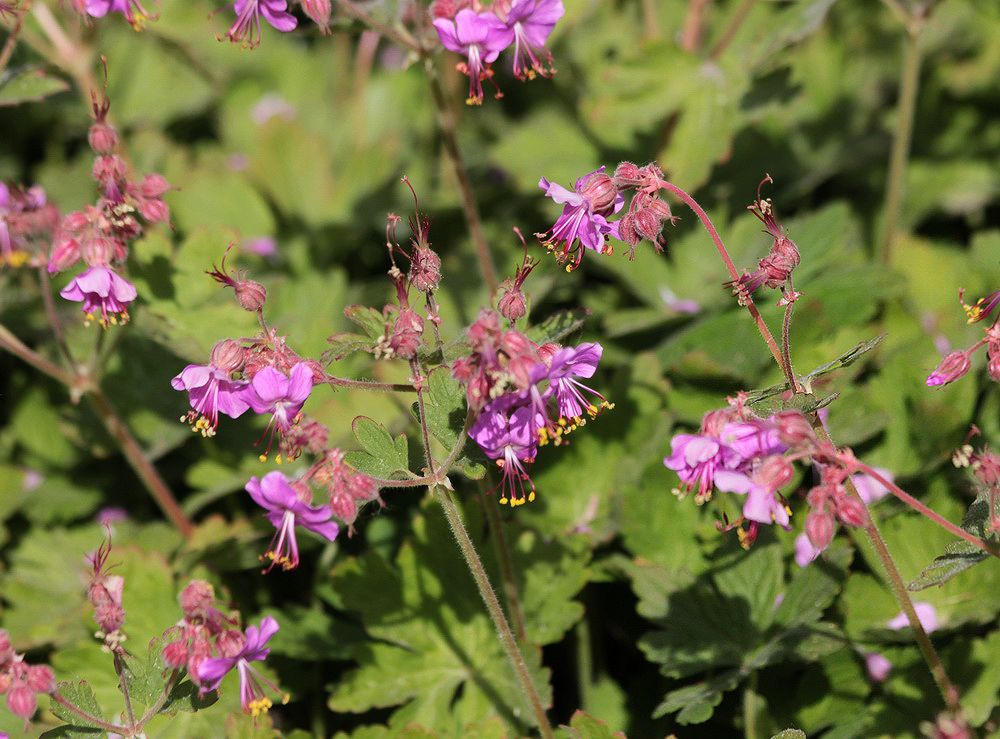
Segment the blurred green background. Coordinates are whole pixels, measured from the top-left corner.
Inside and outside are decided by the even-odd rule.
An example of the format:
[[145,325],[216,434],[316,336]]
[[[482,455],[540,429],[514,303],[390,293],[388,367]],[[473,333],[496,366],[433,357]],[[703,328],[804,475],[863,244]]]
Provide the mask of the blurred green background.
[[[269,319],[301,354],[318,358],[330,334],[350,328],[343,307],[386,303],[384,217],[413,210],[405,173],[432,221],[431,241],[443,260],[444,337],[456,338],[491,297],[479,280],[452,170],[443,153],[424,71],[390,43],[373,44],[345,21],[326,37],[304,23],[289,36],[265,29],[263,45],[251,51],[218,41],[232,14],[202,0],[163,0],[158,19],[136,34],[118,16],[82,26],[54,3],[53,10],[89,53],[79,68],[97,70],[95,53],[107,56],[112,117],[136,172],[160,171],[178,188],[168,196],[174,229],[154,229],[132,250],[127,273],[140,290],[130,326],[116,330],[104,384],[200,529],[187,545],[167,527],[90,412],[11,356],[0,356],[0,622],[18,646],[51,661],[62,678],[89,678],[103,706],[113,706],[114,680],[92,640],[77,564],[100,540],[95,511],[121,505],[131,518],[116,526],[116,549],[128,573],[126,602],[137,647],[178,617],[174,595],[190,575],[209,577],[247,616],[268,612],[282,620],[270,665],[294,701],[273,713],[276,727],[312,735],[396,736],[413,722],[409,736],[504,736],[526,731],[526,713],[439,511],[414,492],[385,494],[387,507],[362,513],[356,536],[326,548],[310,538],[297,572],[260,578],[257,557],[270,534],[241,491],[248,476],[266,471],[252,446],[264,424],[224,419],[218,438],[202,440],[176,421],[187,405],[168,382],[187,362],[203,362],[218,339],[250,335],[255,325],[204,273],[232,241],[275,240],[272,257],[241,251],[234,262],[267,285]],[[697,48],[681,48],[688,3],[629,0],[570,0],[551,41],[559,74],[523,85],[511,78],[505,57],[495,67],[505,98],[469,109],[452,54],[438,58],[494,258],[502,275],[512,275],[521,247],[511,230],[544,231],[559,213],[536,186],[540,176],[566,184],[602,164],[655,161],[709,211],[740,268],[753,268],[771,244],[746,208],[765,172],[776,181],[766,192],[802,254],[792,341],[796,368],[802,373],[881,333],[887,339],[861,363],[823,380],[816,393],[840,393],[828,416],[832,436],[956,522],[975,494],[948,459],[974,422],[995,445],[1000,435],[1000,394],[978,364],[966,379],[932,393],[923,382],[945,351],[973,343],[981,329],[965,325],[956,291],[979,296],[1000,286],[1000,5],[972,0],[934,3],[920,38],[922,63],[899,234],[890,265],[876,259],[906,33],[886,5],[829,0],[707,2]],[[553,719],[566,723],[577,707],[634,736],[766,736],[791,724],[826,737],[912,736],[941,709],[916,648],[884,625],[898,610],[865,546],[842,534],[826,563],[801,571],[790,561],[793,533],[767,533],[747,556],[712,525],[732,501],[700,509],[669,494],[677,479],[661,465],[674,429],[687,430],[732,393],[781,380],[751,322],[721,286],[727,277],[706,234],[680,205],[664,256],[643,245],[635,261],[589,253],[581,270],[568,275],[546,255],[527,283],[533,323],[560,309],[584,307],[589,315],[579,337],[606,346],[598,385],[618,406],[576,434],[569,448],[546,450],[533,469],[539,500],[505,515],[516,554],[539,674],[552,678]],[[22,44],[10,66],[42,65],[71,88],[43,101],[0,108],[0,180],[41,184],[64,213],[93,201],[88,108],[72,74]],[[915,598],[935,605],[943,628],[934,636],[975,727],[998,733],[1000,569],[991,561]],[[351,449],[353,417],[370,415],[394,434],[411,430],[406,398],[317,389],[306,410],[331,428],[331,443]],[[889,499],[876,509],[905,578],[913,580],[951,538]],[[31,273],[0,271],[0,323],[55,357]],[[157,726],[154,736],[246,735],[250,728],[218,707]],[[406,368],[360,356],[333,365],[335,374],[405,380]],[[883,651],[897,667],[881,686],[867,680],[860,653]],[[479,486],[463,481],[458,490],[481,540]],[[749,11],[730,42],[713,54],[737,13]],[[772,295],[759,300],[772,327],[781,321]],[[68,337],[74,346],[90,346],[92,335],[79,326]],[[406,9],[377,1],[372,11],[388,18]],[[697,301],[696,313],[678,310],[678,300]],[[0,729],[20,730],[4,713]],[[41,38],[31,17],[26,36]]]

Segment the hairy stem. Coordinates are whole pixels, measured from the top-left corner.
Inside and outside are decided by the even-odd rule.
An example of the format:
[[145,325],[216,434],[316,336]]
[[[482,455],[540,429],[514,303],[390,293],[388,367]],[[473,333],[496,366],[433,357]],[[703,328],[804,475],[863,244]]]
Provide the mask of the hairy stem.
[[879,244],[881,263],[891,264],[894,244],[897,237],[898,224],[903,204],[907,166],[911,145],[915,111],[918,94],[922,52],[921,47],[921,33],[924,23],[922,18],[914,17],[906,26],[906,34],[903,41],[904,48],[902,68],[900,74],[900,91],[885,194],[883,230]]
[[163,707],[167,701],[175,685],[180,674],[179,669],[174,669],[168,678],[163,690],[155,703],[149,707],[140,719],[137,728],[140,731]]
[[75,385],[74,376],[27,346],[16,336],[4,326],[0,324],[0,347],[13,354],[44,374],[72,389]]
[[[686,191],[671,183],[661,180],[659,184],[660,188],[667,190],[683,201],[695,214],[709,234],[733,281],[738,281],[740,276],[721,238],[706,212],[701,207]],[[781,369],[790,387],[795,388],[797,383],[790,366],[785,364],[781,351],[770,330],[767,326],[749,294],[745,301],[746,306],[775,361]]]
[[119,689],[123,696],[129,728],[134,732],[138,729],[131,699],[130,693],[125,675],[125,666],[120,653],[116,651],[113,656],[114,668],[119,680]]
[[48,321],[61,352],[70,366],[74,367],[76,363],[66,342],[64,329],[52,296],[51,283],[47,269],[43,266],[38,268],[39,284],[43,302]]
[[713,46],[709,55],[711,59],[717,60],[728,47],[742,26],[757,0],[743,0],[734,12],[718,40]]
[[454,117],[444,93],[433,57],[427,55],[424,60],[424,66],[437,116],[438,124],[444,148],[457,180],[461,196],[463,211],[475,249],[480,271],[488,290],[492,293],[497,289],[498,283],[496,271],[483,228],[480,213],[476,202],[467,168],[457,140]]
[[172,522],[186,539],[193,535],[194,525],[178,504],[173,494],[128,428],[109,399],[100,388],[94,388],[87,394],[92,406],[100,418],[109,434],[115,439],[130,465],[168,519]]
[[3,47],[0,51],[0,73],[5,69],[17,45],[18,38],[23,27],[25,17],[31,6],[31,0],[24,0],[18,11],[12,26]]
[[481,484],[481,491],[487,522],[499,565],[508,615],[513,623],[514,633],[519,643],[528,644],[528,638],[525,619],[511,551],[499,510],[499,505],[495,497]]
[[872,478],[884,486],[896,497],[904,503],[936,523],[947,531],[993,556],[1000,558],[1000,552],[997,547],[983,540],[949,521],[939,514],[907,493],[898,486],[869,465],[857,461],[852,467]]
[[384,392],[414,392],[414,388],[411,384],[403,383],[386,383],[375,381],[342,378],[327,374],[323,378],[323,383],[328,384],[334,387],[342,387],[361,390]]
[[691,52],[697,51],[701,45],[704,28],[704,15],[711,0],[689,0],[687,12],[680,40],[680,46],[684,51]]
[[502,646],[512,664],[520,685],[534,713],[539,732],[544,739],[552,739],[554,734],[541,700],[519,647],[501,606],[463,521],[461,514],[449,491],[440,485],[432,487],[435,496],[441,505],[464,558],[496,629]]

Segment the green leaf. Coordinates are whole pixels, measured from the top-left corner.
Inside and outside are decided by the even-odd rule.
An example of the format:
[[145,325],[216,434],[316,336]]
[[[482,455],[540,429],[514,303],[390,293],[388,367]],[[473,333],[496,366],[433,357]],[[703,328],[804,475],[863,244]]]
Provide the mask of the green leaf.
[[802,730],[789,728],[782,731],[772,736],[771,739],[807,739],[807,735]]
[[[411,521],[412,538],[401,546],[393,565],[371,550],[360,558],[344,562],[334,570],[333,588],[345,609],[358,613],[371,639],[352,648],[359,666],[341,680],[328,701],[332,711],[357,713],[376,708],[396,707],[388,723],[396,729],[414,722],[452,735],[460,732],[464,724],[497,715],[520,734],[525,732],[524,720],[531,714],[471,577],[454,548],[452,536],[440,510],[435,505]],[[548,673],[541,667],[539,649],[525,649],[525,657],[544,703],[549,702]],[[481,521],[468,516],[468,525],[475,539],[480,540]]]
[[[429,431],[449,451],[455,447],[461,435],[466,436],[464,441],[468,441],[465,428],[466,412],[466,397],[463,388],[451,375],[450,371],[446,366],[433,370],[428,377],[425,398],[425,409]],[[483,463],[470,458],[470,453],[474,453],[474,446],[468,444],[456,461],[455,466],[465,476],[475,480],[483,479],[487,469]],[[420,417],[415,410],[415,417]]]
[[[922,570],[920,577],[908,584],[907,589],[911,591],[920,591],[935,585],[941,585],[962,572],[985,560],[991,559],[990,555],[972,544],[963,540],[958,540],[949,543],[945,548],[944,554],[937,556],[932,563]],[[991,495],[989,489],[983,486],[976,498],[964,515],[961,526],[966,531],[995,545],[1000,544],[1000,536],[991,526],[991,514],[990,509]]]
[[400,475],[404,476],[409,472],[407,440],[405,434],[400,434],[394,439],[383,425],[365,416],[355,418],[352,426],[355,437],[362,450],[349,452],[344,456],[347,462],[364,474],[385,479]]
[[573,715],[568,726],[561,726],[558,730],[556,736],[565,739],[625,739],[625,733],[614,731],[603,721],[580,710],[576,710]]
[[[104,719],[103,714],[92,689],[86,681],[74,682],[62,682],[57,685],[57,692],[70,703],[94,717]],[[100,729],[100,727],[53,701],[50,706],[50,710],[58,717],[76,726]]]
[[700,683],[671,691],[654,711],[654,718],[677,712],[676,720],[683,725],[702,723],[711,718],[715,709],[721,702],[724,693],[734,689],[739,681],[739,673],[735,670],[729,670]]
[[553,314],[540,323],[533,326],[527,331],[528,337],[537,344],[552,342],[560,343],[565,341],[568,337],[583,327],[589,314],[586,309],[578,308],[576,309],[559,311]]
[[386,319],[382,312],[370,307],[359,305],[349,305],[344,310],[344,315],[355,324],[362,328],[366,336],[374,343],[385,333]]
[[0,76],[0,107],[14,106],[27,102],[34,102],[69,89],[68,85],[63,79],[51,75],[38,67],[22,67],[15,70],[9,70],[4,74]]

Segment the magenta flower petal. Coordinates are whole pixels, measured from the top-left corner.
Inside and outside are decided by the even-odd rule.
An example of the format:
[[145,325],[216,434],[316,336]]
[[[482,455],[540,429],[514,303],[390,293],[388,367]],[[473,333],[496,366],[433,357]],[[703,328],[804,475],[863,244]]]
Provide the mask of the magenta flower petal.
[[286,399],[292,403],[303,403],[310,395],[313,385],[313,374],[311,368],[306,363],[301,362],[292,367],[290,374],[288,386],[285,395]]

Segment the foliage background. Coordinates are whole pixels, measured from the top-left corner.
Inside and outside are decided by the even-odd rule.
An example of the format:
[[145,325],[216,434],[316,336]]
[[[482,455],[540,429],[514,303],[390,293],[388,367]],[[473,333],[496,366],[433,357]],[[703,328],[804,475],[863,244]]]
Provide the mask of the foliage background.
[[[169,196],[175,229],[152,232],[134,251],[128,272],[140,289],[133,324],[109,336],[117,345],[104,383],[200,528],[188,545],[168,528],[89,411],[10,356],[0,356],[0,620],[19,648],[51,661],[61,678],[86,677],[105,706],[116,692],[104,657],[92,642],[80,561],[102,536],[93,516],[103,505],[123,506],[131,519],[115,526],[116,557],[123,562],[131,644],[139,647],[178,616],[175,593],[192,575],[209,578],[247,615],[275,614],[283,624],[269,665],[294,700],[271,714],[276,728],[314,735],[499,736],[524,732],[527,713],[439,509],[416,492],[386,492],[386,509],[365,511],[354,537],[324,548],[310,539],[299,571],[261,578],[256,557],[270,534],[241,489],[248,476],[263,472],[252,445],[262,425],[226,421],[216,439],[195,438],[176,418],[186,407],[168,381],[187,361],[203,362],[215,340],[253,331],[252,323],[203,272],[231,240],[275,237],[279,252],[272,260],[241,253],[239,263],[268,285],[270,317],[301,353],[318,357],[329,334],[347,329],[343,306],[385,303],[384,217],[412,209],[398,176],[408,174],[433,220],[432,241],[444,260],[443,315],[451,337],[490,299],[479,281],[451,172],[443,158],[424,74],[388,44],[367,56],[355,28],[323,37],[308,27],[285,37],[267,29],[262,47],[249,52],[215,40],[230,18],[202,0],[162,0],[159,18],[139,34],[114,17],[83,30],[90,48],[108,56],[112,113],[137,171],[161,171],[179,189]],[[952,520],[960,520],[974,493],[948,459],[973,422],[998,443],[1000,394],[981,371],[933,393],[922,382],[941,356],[934,343],[963,347],[975,337],[954,300],[959,286],[977,296],[1000,285],[1000,87],[1000,7],[972,0],[942,0],[929,21],[900,243],[890,266],[874,261],[897,95],[902,31],[890,12],[876,3],[758,2],[717,62],[679,49],[685,3],[570,0],[553,40],[558,76],[522,86],[498,71],[506,98],[464,110],[463,80],[440,58],[494,256],[504,271],[519,257],[511,227],[542,232],[557,214],[535,185],[540,176],[565,183],[601,164],[655,159],[709,210],[740,267],[752,267],[769,243],[745,208],[765,171],[773,175],[776,208],[802,252],[793,358],[802,372],[881,332],[888,337],[864,362],[831,377],[821,391],[842,393],[830,410],[831,433]],[[633,736],[766,736],[790,724],[825,737],[912,735],[941,708],[916,648],[884,625],[898,610],[863,542],[842,536],[826,561],[801,572],[791,560],[793,534],[765,535],[748,555],[713,528],[727,500],[700,509],[669,494],[677,480],[661,465],[672,432],[692,427],[728,394],[781,380],[750,323],[720,286],[725,276],[707,238],[689,213],[681,209],[665,256],[594,257],[569,276],[547,258],[528,282],[534,320],[582,304],[590,313],[580,337],[606,346],[599,384],[618,405],[535,466],[539,500],[504,516],[516,551],[537,672],[552,679],[553,717],[564,723],[578,707]],[[42,184],[64,212],[92,199],[85,100],[71,90],[38,103],[0,109],[0,179]],[[998,731],[1000,569],[991,561],[917,597],[935,605],[943,625],[934,637],[975,725]],[[356,448],[351,420],[364,413],[397,435],[411,427],[407,403],[385,395],[315,392],[307,410],[331,427],[333,443]],[[887,499],[876,509],[905,578],[913,580],[950,539],[933,525]],[[0,321],[47,350],[42,311],[29,274],[0,272]],[[267,735],[219,707],[162,723],[155,736]],[[479,486],[462,480],[460,496],[487,559]],[[338,364],[337,373],[405,378],[405,369],[354,358]],[[859,651],[884,652],[896,666],[886,683],[870,684]],[[708,4],[706,50],[718,39],[738,3]],[[696,316],[672,309],[674,296],[701,304]],[[94,340],[81,326],[69,338],[83,346]],[[222,701],[231,711],[237,692],[229,683]],[[42,473],[41,485],[27,489],[29,470]],[[14,64],[41,61],[23,48]],[[0,730],[20,730],[4,712]]]

